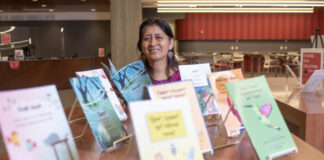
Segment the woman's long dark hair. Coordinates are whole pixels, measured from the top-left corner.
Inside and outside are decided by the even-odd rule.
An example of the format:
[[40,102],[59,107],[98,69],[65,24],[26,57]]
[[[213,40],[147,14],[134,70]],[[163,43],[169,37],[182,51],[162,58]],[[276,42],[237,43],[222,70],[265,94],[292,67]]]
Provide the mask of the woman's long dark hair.
[[[174,39],[174,37],[171,29],[169,25],[165,20],[157,18],[153,19],[149,19],[143,22],[140,27],[139,33],[139,37],[137,47],[141,53],[140,58],[144,63],[147,70],[150,76],[152,77],[154,71],[152,67],[149,64],[148,60],[143,52],[141,48],[142,44],[143,35],[147,27],[155,25],[159,26],[164,33],[168,36],[169,40]],[[170,70],[178,71],[178,62],[175,57],[174,50],[174,48],[173,47],[170,51],[173,53],[171,57],[167,56],[167,73],[168,79],[171,78],[172,75],[170,75]]]

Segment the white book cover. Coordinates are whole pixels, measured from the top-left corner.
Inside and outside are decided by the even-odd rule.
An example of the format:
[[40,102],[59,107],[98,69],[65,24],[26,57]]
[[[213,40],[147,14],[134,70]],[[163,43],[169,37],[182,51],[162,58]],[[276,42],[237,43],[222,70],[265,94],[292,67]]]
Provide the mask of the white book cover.
[[127,119],[127,116],[123,109],[121,104],[109,81],[103,69],[101,68],[99,69],[90,70],[86,71],[82,71],[76,72],[76,75],[79,77],[99,77],[100,80],[110,101],[111,105],[112,104],[115,111],[121,121],[123,121]]
[[23,89],[4,91],[0,91],[0,124],[2,133],[8,154],[11,160],[56,160],[60,159],[69,160],[78,160],[79,158],[73,138],[55,85],[46,86]]
[[213,148],[211,142],[202,113],[198,103],[196,94],[193,85],[191,81],[180,81],[176,82],[172,82],[164,84],[152,85],[148,86],[148,91],[150,96],[152,100],[163,99],[181,98],[180,97],[186,98],[189,100],[190,106],[189,106],[192,113],[192,119],[194,120],[193,124],[195,127],[198,138],[200,144],[200,148],[203,153],[209,152],[213,153]]
[[181,65],[179,65],[179,69],[182,81],[183,80],[190,80],[192,81],[195,88],[195,92],[196,92],[199,104],[204,115],[207,115],[220,114],[219,107],[217,103],[210,84],[208,80],[208,76],[211,72],[210,66],[209,63],[203,63],[201,64]]
[[136,140],[141,160],[168,160],[172,159],[183,160],[187,159],[190,160],[202,160],[203,158],[199,145],[197,134],[193,125],[193,121],[188,100],[184,98],[179,98],[175,99],[156,100],[150,101],[151,100],[132,102],[129,104]]
[[317,87],[321,86],[322,81],[323,83],[324,77],[324,70],[315,70],[304,86],[302,89],[302,92],[308,92],[315,91]]

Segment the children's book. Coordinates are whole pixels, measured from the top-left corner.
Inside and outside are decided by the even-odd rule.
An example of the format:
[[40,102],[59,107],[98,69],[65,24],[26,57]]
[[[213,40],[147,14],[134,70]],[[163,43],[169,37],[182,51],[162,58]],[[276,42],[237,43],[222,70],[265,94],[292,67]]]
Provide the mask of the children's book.
[[315,91],[317,87],[321,86],[323,82],[324,78],[324,70],[315,70],[304,86],[302,89],[302,92],[308,92]]
[[101,151],[108,151],[113,149],[113,142],[127,136],[127,133],[117,115],[106,93],[104,88],[101,83],[99,77],[81,77],[77,78],[71,78],[70,82],[79,101],[86,118],[92,131],[96,141]]
[[110,102],[113,106],[114,109],[118,116],[121,121],[123,121],[127,119],[127,116],[122,107],[107,77],[103,69],[101,68],[99,69],[97,69],[85,71],[76,72],[76,75],[79,77],[99,77],[100,80],[110,101]]
[[273,159],[292,152],[298,152],[294,141],[292,138],[274,98],[273,97],[270,89],[266,80],[264,76],[260,76],[258,77],[252,78],[245,80],[234,82],[230,82],[225,84],[226,87],[237,109],[242,121],[244,124],[250,139],[259,158],[263,160]]
[[193,160],[203,160],[202,154],[200,150],[196,131],[193,125],[193,120],[191,115],[190,104],[186,98],[177,98],[173,99],[155,100],[151,101],[147,100],[143,101],[131,102],[129,105],[138,148],[141,160],[171,160],[169,159],[180,160],[184,159]]
[[113,82],[120,91],[123,96],[127,102],[135,101],[139,100],[148,99],[148,95],[144,86],[152,84],[151,80],[148,73],[145,68],[144,63],[141,61],[137,61],[125,66],[121,69],[118,71],[116,71],[114,66],[113,65],[109,59],[111,77]]
[[208,76],[211,72],[211,71],[209,63],[205,63],[201,64],[183,65],[179,65],[179,69],[182,81],[183,80],[190,80],[192,81],[195,88],[195,91],[197,95],[201,109],[202,110],[204,115],[220,114],[219,108],[216,102],[215,96],[213,95],[213,91],[210,85],[208,80]]
[[209,136],[207,130],[204,119],[199,106],[192,82],[190,81],[181,81],[179,82],[169,82],[171,83],[152,85],[148,86],[148,91],[150,96],[152,100],[161,99],[166,99],[184,97],[188,99],[190,104],[190,106],[192,113],[192,117],[195,128],[198,135],[198,139],[200,143],[200,148],[203,153],[208,152],[213,152],[213,150]]
[[232,101],[225,87],[225,83],[235,81],[244,80],[243,75],[241,71],[241,69],[235,69],[233,70],[214,72],[208,75],[209,80],[218,104],[221,114],[222,120],[224,121],[227,115],[227,118],[224,124],[227,135],[229,137],[235,136],[241,133],[241,129],[243,128],[243,124],[242,124],[239,116],[235,108],[235,107],[231,110]]
[[44,86],[31,88],[3,91],[0,92],[0,124],[3,137],[9,157],[12,160],[26,159],[39,160],[56,160],[60,159],[73,160],[78,160],[79,158],[72,134],[70,129],[55,85]]

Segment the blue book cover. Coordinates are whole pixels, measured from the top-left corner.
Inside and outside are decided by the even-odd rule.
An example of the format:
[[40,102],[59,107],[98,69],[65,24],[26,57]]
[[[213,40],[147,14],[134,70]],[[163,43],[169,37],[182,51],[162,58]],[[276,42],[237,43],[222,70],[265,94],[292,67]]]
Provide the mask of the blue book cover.
[[148,85],[152,84],[151,80],[146,70],[143,62],[141,61],[137,61],[125,66],[117,72],[112,76],[112,80],[123,96],[127,102],[136,101],[140,100],[147,99],[149,98],[147,93],[146,90],[145,86]]
[[81,105],[83,111],[91,129],[101,151],[109,149],[113,146],[113,142],[126,136],[127,136],[127,133],[113,108],[112,104],[111,104],[103,86],[102,85],[98,77],[81,77],[77,78],[71,78],[70,82],[79,101]]

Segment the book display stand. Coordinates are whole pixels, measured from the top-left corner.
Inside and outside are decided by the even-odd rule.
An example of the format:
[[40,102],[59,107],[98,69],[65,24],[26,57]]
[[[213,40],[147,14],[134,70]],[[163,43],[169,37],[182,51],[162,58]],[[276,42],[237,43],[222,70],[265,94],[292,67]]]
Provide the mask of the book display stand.
[[[72,119],[73,113],[76,107],[77,102],[78,102],[77,98],[75,98],[72,106],[68,116],[68,121],[70,125],[75,122],[81,121],[82,120],[86,120],[86,118],[84,116],[79,118]],[[131,139],[132,139],[133,135],[134,134],[129,134],[129,135],[117,140],[113,142],[113,146],[109,148],[106,150],[104,151],[112,151],[118,149],[119,145],[120,147],[122,143],[126,142],[126,140]],[[82,133],[76,136],[74,136],[74,140],[78,139],[84,136],[86,129],[88,125],[88,122],[86,122],[81,132]]]
[[224,117],[224,122],[221,121],[221,118],[219,118],[219,129],[217,133],[215,138],[213,138],[215,141],[213,143],[214,148],[213,149],[215,150],[223,148],[234,145],[239,144],[242,139],[243,138],[245,133],[245,129],[243,128],[241,128],[236,132],[240,134],[235,135],[237,136],[231,137],[225,137],[226,135],[224,128],[226,127],[224,125],[228,118],[228,116],[231,111],[234,107],[233,103],[227,112],[226,115],[225,119]]
[[[225,123],[227,119],[229,114],[234,107],[233,103],[227,112],[226,115],[225,119],[224,117],[224,122],[222,122],[222,119],[219,115],[216,119],[218,120],[216,122],[208,123],[207,126],[208,128],[212,127],[216,127],[216,130],[211,133],[217,132],[214,134],[217,136],[212,137],[212,135],[210,135],[212,140],[216,140],[213,143],[213,149],[215,150],[227,147],[233,145],[238,144],[244,136],[245,132],[245,130],[241,131],[237,131],[237,133],[241,133],[237,135],[238,136],[227,138],[229,137],[224,137],[226,134],[224,128],[224,123]],[[207,104],[210,99],[214,94],[211,94],[206,103]],[[203,107],[203,111],[205,109],[206,105]],[[209,120],[205,118],[206,122],[207,121]],[[242,130],[242,129],[243,128],[239,129]]]
[[[78,102],[77,98],[75,98],[71,108],[71,112],[70,110],[68,117],[68,122],[70,125],[75,122],[82,120],[86,119],[85,118],[84,116],[79,118],[73,119],[72,121],[72,116],[74,111],[76,107],[77,102]],[[74,136],[74,140],[75,140],[82,137],[84,134],[86,130],[88,123],[87,121],[85,125],[86,126],[84,126],[80,135],[76,136]]]

